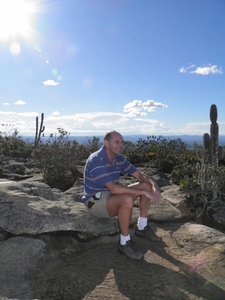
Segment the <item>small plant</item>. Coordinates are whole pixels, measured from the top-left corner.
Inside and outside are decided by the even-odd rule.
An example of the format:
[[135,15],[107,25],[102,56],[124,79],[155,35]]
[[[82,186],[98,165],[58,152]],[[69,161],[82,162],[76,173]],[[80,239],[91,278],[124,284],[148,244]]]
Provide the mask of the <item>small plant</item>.
[[82,175],[78,168],[78,163],[82,160],[88,157],[89,153],[88,149],[82,145],[79,145],[74,139],[73,141],[69,140],[69,134],[63,128],[58,128],[58,135],[51,134],[48,141],[44,144],[40,144],[34,151],[34,158],[36,162],[40,164],[43,174],[43,181],[47,184],[52,188],[58,188],[64,191],[70,188],[78,178],[82,176]]

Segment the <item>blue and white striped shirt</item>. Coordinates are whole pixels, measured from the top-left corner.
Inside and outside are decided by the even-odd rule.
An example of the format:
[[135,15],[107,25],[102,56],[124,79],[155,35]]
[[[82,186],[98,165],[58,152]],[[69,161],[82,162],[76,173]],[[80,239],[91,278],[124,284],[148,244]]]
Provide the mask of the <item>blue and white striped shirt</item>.
[[122,175],[133,174],[137,169],[122,155],[117,155],[111,164],[108,158],[104,146],[102,148],[95,152],[90,155],[86,162],[84,170],[84,193],[81,200],[84,204],[90,197],[98,192],[103,191],[109,191],[104,185],[108,182],[114,182],[115,184],[119,184],[119,180],[121,173]]

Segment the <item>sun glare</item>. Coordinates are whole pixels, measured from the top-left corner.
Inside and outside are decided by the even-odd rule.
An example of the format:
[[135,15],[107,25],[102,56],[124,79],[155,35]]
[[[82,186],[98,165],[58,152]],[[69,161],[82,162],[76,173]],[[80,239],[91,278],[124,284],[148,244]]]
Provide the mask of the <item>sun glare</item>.
[[17,0],[0,0],[0,40],[11,40],[19,37],[28,38],[31,30],[33,26],[31,26],[35,11],[35,1]]

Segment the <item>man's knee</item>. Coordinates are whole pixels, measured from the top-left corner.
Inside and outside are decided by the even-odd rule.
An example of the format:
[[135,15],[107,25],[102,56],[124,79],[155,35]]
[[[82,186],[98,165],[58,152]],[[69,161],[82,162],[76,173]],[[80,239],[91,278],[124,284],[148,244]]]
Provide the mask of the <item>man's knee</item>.
[[123,197],[122,203],[128,207],[131,208],[133,207],[133,202],[134,200],[131,194],[124,194]]

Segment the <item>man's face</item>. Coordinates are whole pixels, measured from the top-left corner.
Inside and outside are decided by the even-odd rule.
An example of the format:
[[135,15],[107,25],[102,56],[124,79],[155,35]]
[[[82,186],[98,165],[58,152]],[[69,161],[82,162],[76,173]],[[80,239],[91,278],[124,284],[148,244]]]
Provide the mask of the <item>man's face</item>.
[[115,156],[121,154],[122,150],[123,150],[124,144],[123,137],[118,133],[113,133],[111,138],[110,141],[105,141],[105,146],[109,154]]

